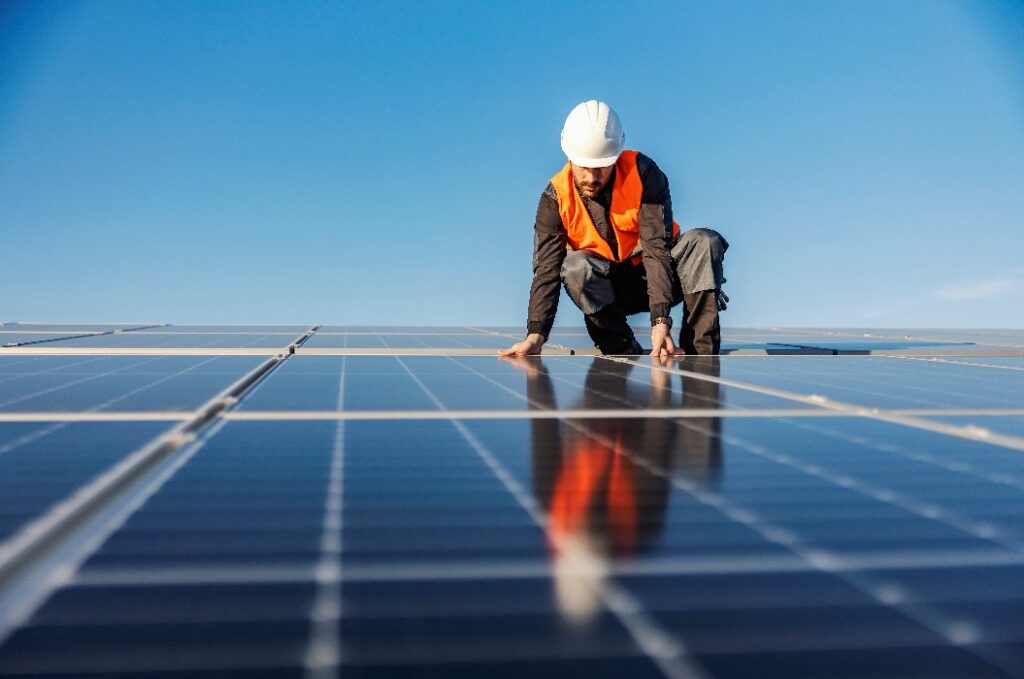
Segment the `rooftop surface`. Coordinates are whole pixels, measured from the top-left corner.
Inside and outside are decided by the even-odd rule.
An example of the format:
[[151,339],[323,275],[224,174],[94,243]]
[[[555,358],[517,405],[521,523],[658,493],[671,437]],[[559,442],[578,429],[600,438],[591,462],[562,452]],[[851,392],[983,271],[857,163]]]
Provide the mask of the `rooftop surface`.
[[79,325],[4,323],[0,336],[0,676],[330,676],[1024,677],[1024,330],[725,329],[722,357],[596,357],[583,329],[555,329],[543,356],[500,361],[494,354],[520,337],[522,329],[466,327]]

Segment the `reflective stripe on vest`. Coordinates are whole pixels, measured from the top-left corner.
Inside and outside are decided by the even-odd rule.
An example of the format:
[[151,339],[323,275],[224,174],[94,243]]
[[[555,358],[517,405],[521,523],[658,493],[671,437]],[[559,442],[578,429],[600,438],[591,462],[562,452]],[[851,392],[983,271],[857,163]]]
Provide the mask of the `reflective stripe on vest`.
[[[596,229],[589,213],[574,184],[571,167],[568,163],[550,179],[558,197],[558,210],[568,237],[568,244],[571,249],[589,251],[608,260],[621,262],[628,258],[639,242],[639,210],[642,198],[643,187],[637,167],[638,151],[623,151],[616,163],[609,218],[617,241],[618,253],[613,253],[609,245]],[[673,236],[678,236],[679,228],[673,221]]]

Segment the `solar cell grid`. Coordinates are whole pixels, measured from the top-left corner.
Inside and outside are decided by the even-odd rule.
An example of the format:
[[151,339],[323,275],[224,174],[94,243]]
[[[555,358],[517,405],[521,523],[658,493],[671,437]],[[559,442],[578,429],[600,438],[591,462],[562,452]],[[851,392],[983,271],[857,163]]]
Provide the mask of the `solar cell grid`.
[[[235,382],[241,395],[196,420],[197,441],[187,439],[80,524],[95,539],[70,542],[71,578],[37,575],[38,608],[28,618],[5,611],[19,580],[0,571],[0,676],[112,673],[118,676],[337,676],[766,676],[1023,676],[1024,542],[1024,437],[1014,423],[1024,419],[1014,357],[950,357],[939,360],[837,356],[684,358],[660,368],[645,358],[631,360],[556,355],[511,361],[460,353],[459,342],[504,347],[510,339],[481,328],[386,328],[337,326],[327,342],[376,337],[389,355],[293,355],[268,367],[263,358],[239,356],[0,356],[0,401],[8,394],[8,416],[25,418],[46,410],[132,410],[153,415],[203,403]],[[29,519],[170,427],[163,422],[46,423],[0,422],[0,488],[14,488],[14,507]],[[778,340],[784,331],[736,332],[736,343]],[[401,346],[416,341],[438,351],[438,355],[402,355]],[[998,437],[962,426],[987,421]]]
[[230,333],[226,334],[214,333],[131,333],[96,335],[57,340],[47,343],[47,349],[72,348],[95,348],[106,349],[129,348],[197,348],[285,348],[295,340],[297,336],[287,333]]
[[130,324],[70,324],[8,322],[10,323],[0,323],[0,332],[58,333],[65,334],[76,334],[151,329],[166,327],[161,324],[144,323]]
[[737,357],[733,359],[685,359],[689,364],[704,361],[720,365],[722,378],[802,394],[814,394],[849,403],[878,408],[1018,408],[1024,405],[1020,396],[1024,393],[1024,372],[998,371],[960,362],[939,362],[887,357],[850,357],[839,359],[812,356],[790,357]]
[[42,348],[54,342],[74,337],[79,337],[94,336],[94,333],[84,334],[62,333],[32,333],[4,332],[0,334],[0,349],[9,347],[30,346],[38,348]]
[[100,423],[57,423],[0,423],[0,508],[0,543],[55,504],[170,427],[166,422]]
[[56,411],[60,412],[99,411],[181,411],[194,409],[262,363],[262,358],[243,356],[110,356],[88,357],[76,356],[10,357],[0,356],[0,413]]
[[140,329],[134,332],[145,334],[171,334],[175,333],[194,334],[255,334],[259,335],[276,334],[285,334],[293,336],[306,332],[311,326],[297,325],[184,325],[172,324]]
[[359,349],[448,349],[456,352],[460,349],[495,349],[504,348],[515,341],[509,338],[486,334],[391,334],[379,333],[325,334],[317,332],[304,346],[308,348]]
[[[240,411],[335,410],[338,381],[342,365],[346,368],[347,411],[488,410],[591,409],[800,408],[800,403],[747,391],[687,376],[656,373],[636,363],[619,364],[586,357],[575,359],[557,357],[500,361],[493,357],[457,356],[357,356],[337,357],[296,355],[248,395],[240,405]],[[714,376],[718,367],[702,363],[686,364],[697,374]],[[427,385],[438,401],[429,398],[418,382]]]

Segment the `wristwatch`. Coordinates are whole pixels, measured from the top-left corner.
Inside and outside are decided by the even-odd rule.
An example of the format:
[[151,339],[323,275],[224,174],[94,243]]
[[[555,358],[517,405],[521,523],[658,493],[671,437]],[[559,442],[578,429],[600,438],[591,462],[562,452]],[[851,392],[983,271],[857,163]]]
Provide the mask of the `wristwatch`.
[[652,328],[659,324],[663,324],[667,325],[670,331],[672,327],[672,318],[668,316],[661,316],[652,319],[651,324]]

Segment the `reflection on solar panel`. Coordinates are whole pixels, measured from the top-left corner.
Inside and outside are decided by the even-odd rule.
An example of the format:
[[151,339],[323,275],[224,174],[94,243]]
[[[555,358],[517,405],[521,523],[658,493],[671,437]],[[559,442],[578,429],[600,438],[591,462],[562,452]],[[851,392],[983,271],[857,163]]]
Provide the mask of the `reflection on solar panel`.
[[0,336],[49,333],[85,336],[0,349],[0,676],[333,676],[1024,677],[1024,350],[1019,331],[727,330],[722,358],[683,357],[656,366],[648,357],[594,357],[584,330],[558,328],[544,357],[497,360],[492,354],[518,337],[518,328],[414,328],[266,326],[47,327],[0,325]]

